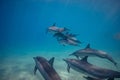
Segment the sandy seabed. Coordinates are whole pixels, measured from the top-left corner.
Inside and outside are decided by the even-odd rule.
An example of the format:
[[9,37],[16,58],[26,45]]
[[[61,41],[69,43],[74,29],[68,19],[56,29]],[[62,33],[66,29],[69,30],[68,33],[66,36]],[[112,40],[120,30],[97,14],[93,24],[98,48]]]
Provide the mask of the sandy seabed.
[[[16,55],[18,56],[12,56],[8,57],[3,60],[2,59],[2,64],[0,64],[0,80],[44,80],[44,79],[39,72],[38,70],[36,76],[35,74],[34,76],[33,71],[35,64],[35,63],[33,59],[34,56],[42,56],[48,59],[48,60],[52,57],[51,55],[47,55],[43,53],[42,54],[38,53],[34,53],[29,55],[28,54],[20,56]],[[84,74],[77,72],[71,69],[69,74],[66,69],[67,67],[66,63],[62,60],[62,59],[67,57],[67,53],[65,56],[60,55],[62,56],[55,54],[58,52],[53,52],[55,53],[51,53],[55,56],[54,67],[57,72],[60,76],[62,80],[87,80],[82,77],[85,76]],[[99,67],[104,67],[106,68],[120,71],[120,70],[118,70],[120,67],[120,65],[118,65],[118,69],[116,69],[116,68],[113,64],[106,60],[96,59],[94,60],[93,58],[92,60],[88,60],[91,62],[95,64],[101,66]],[[116,79],[114,80],[118,80],[120,79]],[[103,60],[104,62],[104,63],[102,62]],[[120,60],[116,60],[119,61],[120,61]],[[120,64],[119,62],[118,64]]]

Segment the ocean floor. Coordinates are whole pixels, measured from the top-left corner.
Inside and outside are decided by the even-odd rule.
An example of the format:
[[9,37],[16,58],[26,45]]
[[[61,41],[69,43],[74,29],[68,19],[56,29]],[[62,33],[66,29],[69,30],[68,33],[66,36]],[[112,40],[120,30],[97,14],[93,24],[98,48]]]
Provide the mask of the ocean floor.
[[[0,80],[44,80],[40,73],[39,72],[38,70],[36,75],[33,74],[33,70],[35,65],[35,63],[33,59],[33,57],[38,56],[42,56],[48,59],[48,60],[52,57],[54,56],[55,57],[54,66],[55,69],[58,73],[62,79],[63,80],[87,80],[83,78],[84,74],[77,72],[71,69],[70,73],[68,73],[66,69],[67,67],[66,63],[61,59],[66,58],[76,58],[74,57],[69,57],[67,53],[66,55],[67,52],[62,52],[65,53],[61,55],[61,52],[35,52],[31,53],[29,52],[23,55],[22,54],[9,56],[5,58],[2,60],[2,64],[0,64],[0,76],[1,74]],[[106,60],[97,58],[89,58],[89,62],[90,62],[98,66],[103,67],[114,70],[120,71],[120,62],[119,58],[114,59],[118,62],[118,68],[117,68],[110,62]],[[116,79],[114,80],[118,80],[120,79]],[[53,55],[50,55],[51,54]]]

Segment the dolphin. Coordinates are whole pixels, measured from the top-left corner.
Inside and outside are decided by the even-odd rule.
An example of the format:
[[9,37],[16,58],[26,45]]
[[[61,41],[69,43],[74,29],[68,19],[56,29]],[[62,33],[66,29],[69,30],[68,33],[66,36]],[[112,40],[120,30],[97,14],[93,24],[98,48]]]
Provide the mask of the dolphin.
[[78,42],[70,39],[67,39],[69,45],[80,46]]
[[51,32],[58,32],[59,31],[59,27],[56,26],[56,23],[53,24],[53,25],[47,28],[46,33]]
[[70,35],[59,32],[56,33],[52,36],[57,38],[57,40],[61,39],[65,40],[64,39],[68,41],[69,42],[70,41],[71,43],[71,40],[73,44],[73,42],[76,43],[81,43],[78,39]]
[[91,45],[89,44],[85,47],[87,48],[81,49],[76,51],[69,55],[73,55],[77,57],[77,58],[81,57],[81,58],[86,56],[90,56],[91,57],[92,56],[93,57],[97,56],[98,57],[107,59],[113,63],[114,65],[118,65],[117,64],[110,55],[109,56],[106,52],[99,50],[93,49],[89,46]]
[[[87,60],[88,56],[86,56],[80,60],[76,59],[62,59],[67,63],[68,67],[67,65],[67,71],[70,72],[70,68],[71,68],[76,71],[80,72],[89,76],[91,76],[91,78],[99,79],[99,80],[103,79],[114,80],[114,78],[120,78],[120,72],[108,69],[98,67],[89,63],[88,62]],[[89,78],[88,80],[90,80]]]
[[76,42],[72,40],[68,39],[58,39],[58,42],[64,46],[67,45],[80,46],[79,43]]
[[60,76],[59,76],[53,67],[54,57],[52,58],[48,61],[44,58],[39,56],[35,57],[33,57],[34,60],[36,64],[34,70],[34,74],[36,74],[36,71],[39,70],[39,71],[45,80],[61,80]]
[[80,43],[81,45],[82,42],[78,40],[78,39],[74,37],[72,37],[68,38],[68,39],[73,41],[77,43]]
[[69,29],[65,27],[64,28],[60,28],[56,26],[56,23],[53,24],[53,25],[47,28],[46,33],[51,32],[60,32],[69,31]]
[[75,42],[80,43],[82,42],[80,41],[75,37],[79,34],[74,34],[67,32],[65,35],[67,38]]

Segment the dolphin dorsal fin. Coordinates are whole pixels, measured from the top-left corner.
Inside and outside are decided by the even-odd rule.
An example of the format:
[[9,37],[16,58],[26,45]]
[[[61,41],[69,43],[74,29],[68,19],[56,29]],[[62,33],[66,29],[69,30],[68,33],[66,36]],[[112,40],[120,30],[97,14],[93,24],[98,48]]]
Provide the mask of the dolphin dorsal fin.
[[85,56],[85,57],[81,59],[81,61],[88,62],[87,60],[88,56]]
[[89,44],[84,48],[86,49],[90,48],[90,44]]
[[53,63],[55,58],[53,57],[48,61],[51,66],[53,66]]

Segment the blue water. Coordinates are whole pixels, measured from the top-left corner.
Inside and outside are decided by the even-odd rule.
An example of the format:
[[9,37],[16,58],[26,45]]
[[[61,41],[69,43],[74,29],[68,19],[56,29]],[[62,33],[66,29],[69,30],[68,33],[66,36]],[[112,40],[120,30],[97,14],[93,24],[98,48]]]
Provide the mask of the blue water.
[[[92,48],[102,50],[107,52],[117,61],[119,69],[117,69],[119,72],[120,66],[120,12],[120,1],[118,0],[105,0],[107,1],[102,0],[98,1],[94,0],[90,1],[91,0],[9,0],[1,0],[0,3],[0,67],[0,74],[1,78],[0,80],[44,80],[40,74],[36,76],[33,75],[34,62],[32,58],[32,57],[37,56],[42,56],[49,59],[53,56],[57,57],[56,58],[55,65],[56,69],[62,78],[64,80],[83,80],[85,79],[81,77],[83,76],[77,76],[73,74],[81,74],[74,71],[69,74],[65,72],[66,68],[66,66],[60,64],[65,64],[62,60],[62,58],[67,58],[69,54],[79,49],[83,49],[88,43],[90,43]],[[57,26],[62,27],[66,27],[70,29],[72,33],[79,34],[78,38],[83,44],[79,47],[67,45],[68,46],[63,46],[58,43],[55,38],[53,38],[51,34],[46,34],[45,32],[46,28],[50,27],[55,22]],[[116,69],[113,64],[106,60],[96,59],[95,57],[95,61],[93,58],[91,63],[93,63],[100,66],[104,66],[111,69]]]

